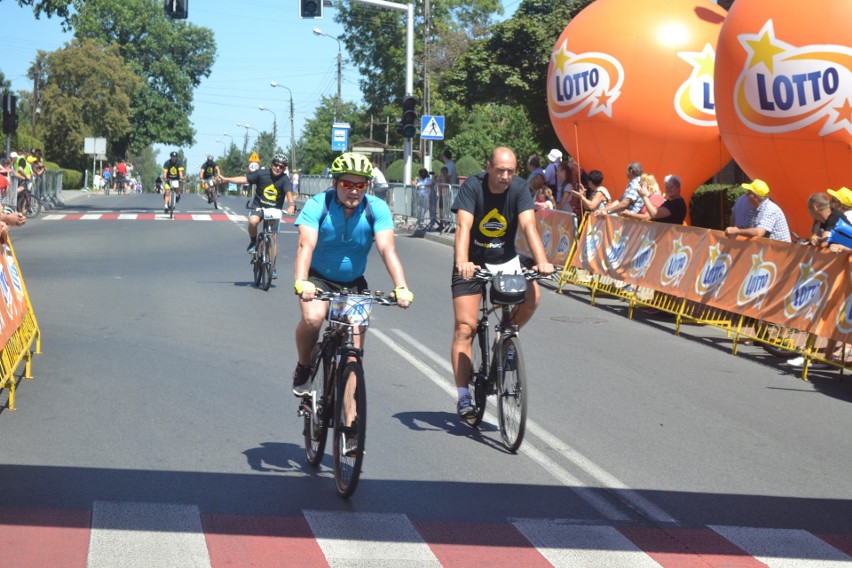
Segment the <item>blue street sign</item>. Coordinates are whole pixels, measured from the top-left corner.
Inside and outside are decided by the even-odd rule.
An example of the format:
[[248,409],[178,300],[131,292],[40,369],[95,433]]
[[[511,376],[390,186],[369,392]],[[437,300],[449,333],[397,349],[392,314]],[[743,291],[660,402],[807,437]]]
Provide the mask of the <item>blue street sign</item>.
[[331,145],[332,150],[344,152],[348,149],[348,139],[350,124],[348,123],[333,123]]
[[421,117],[421,139],[434,140],[444,140],[444,116],[433,116],[425,115]]

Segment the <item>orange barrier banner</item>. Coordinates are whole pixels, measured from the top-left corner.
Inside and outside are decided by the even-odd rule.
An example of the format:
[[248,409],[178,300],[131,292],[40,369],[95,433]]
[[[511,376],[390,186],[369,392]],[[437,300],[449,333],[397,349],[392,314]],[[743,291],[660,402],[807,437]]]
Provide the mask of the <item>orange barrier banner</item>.
[[605,216],[589,218],[580,237],[578,249],[571,262],[573,266],[703,304],[784,326],[846,341],[852,340],[852,289],[849,255],[828,253],[812,247],[764,239],[730,238],[718,231]]
[[[575,240],[575,217],[573,213],[556,210],[539,210],[535,213],[537,221],[537,228],[542,240],[548,260],[555,265],[564,266]],[[532,256],[531,251],[523,235],[519,230],[515,242],[517,253]]]
[[21,325],[27,312],[25,294],[17,264],[11,249],[3,244],[0,259],[0,309],[0,345],[5,346]]

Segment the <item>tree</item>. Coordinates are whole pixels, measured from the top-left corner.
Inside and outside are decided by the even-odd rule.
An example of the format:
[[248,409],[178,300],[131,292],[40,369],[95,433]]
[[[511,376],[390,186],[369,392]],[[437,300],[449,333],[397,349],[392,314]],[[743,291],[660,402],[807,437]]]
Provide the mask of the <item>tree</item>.
[[42,68],[47,78],[41,94],[42,117],[40,121],[44,129],[45,151],[54,160],[64,166],[79,169],[86,166],[83,156],[83,142],[85,137],[96,136],[106,137],[108,141],[126,139],[131,128],[130,116],[131,98],[143,81],[124,62],[116,46],[106,47],[98,42],[88,40],[80,41],[74,40],[64,48],[46,55]]
[[[333,160],[339,153],[331,149],[331,126],[334,121],[336,105],[336,98],[323,96],[319,105],[316,109],[314,116],[306,121],[301,137],[297,145],[297,153],[300,172],[308,174],[320,174]],[[343,103],[342,108],[341,122],[348,122],[351,126],[349,137],[350,141],[364,139],[369,135],[369,115],[354,103]]]
[[210,72],[215,58],[215,42],[212,30],[190,24],[185,21],[173,22],[165,19],[161,0],[74,0],[75,13],[67,17],[77,39],[94,38],[105,44],[116,44],[122,57],[145,82],[134,95],[131,116],[133,127],[122,140],[116,140],[116,148],[125,151],[131,147],[137,151],[155,142],[180,146],[193,144],[194,132],[189,120],[192,110],[193,91]]
[[[345,26],[349,33],[341,38],[358,69],[361,77],[359,85],[369,110],[376,113],[388,102],[401,102],[405,85],[405,60],[406,14],[400,11],[383,9],[348,1],[340,1],[334,19]],[[430,29],[437,39],[441,33],[455,33],[465,29],[470,33],[481,33],[486,29],[494,13],[502,13],[501,3],[497,0],[443,0],[432,5]],[[415,45],[415,66],[421,68],[421,72],[415,71],[415,77],[422,77],[422,41],[416,40]],[[423,38],[423,14],[415,17],[415,38]],[[422,86],[415,85],[415,92],[422,91]]]
[[523,167],[527,156],[538,151],[537,141],[533,134],[534,129],[527,115],[515,105],[503,104],[484,104],[474,106],[467,115],[467,119],[459,129],[459,133],[452,137],[449,144],[455,157],[469,156],[481,163],[484,170],[485,162],[495,147],[506,146],[515,150],[519,166]]

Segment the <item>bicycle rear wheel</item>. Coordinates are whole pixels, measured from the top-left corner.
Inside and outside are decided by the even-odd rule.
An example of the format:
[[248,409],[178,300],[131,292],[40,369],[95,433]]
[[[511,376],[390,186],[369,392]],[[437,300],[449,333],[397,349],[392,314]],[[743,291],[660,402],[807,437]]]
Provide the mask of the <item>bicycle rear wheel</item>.
[[27,217],[37,217],[42,213],[43,209],[43,205],[40,199],[34,195],[30,195],[28,205],[28,210],[26,214]]
[[174,212],[176,200],[175,192],[174,188],[170,193],[169,200],[169,215],[170,219],[174,219]]
[[486,407],[487,394],[487,371],[488,367],[487,352],[488,354],[486,331],[481,325],[478,329],[473,341],[471,355],[471,375],[468,386],[474,404],[475,412],[474,416],[469,418],[464,419],[471,427],[477,427],[482,421]]
[[262,240],[264,244],[261,264],[263,265],[262,289],[268,291],[272,282],[272,264],[270,256],[272,247],[271,244],[271,237],[265,234]]
[[497,372],[497,399],[499,428],[505,445],[509,452],[515,453],[520,446],[524,438],[527,407],[527,390],[524,361],[518,337],[509,337],[503,341],[500,351],[497,355],[502,362],[503,372]]
[[[358,484],[363,459],[367,418],[365,380],[362,366],[359,362],[351,361],[346,363],[335,387],[337,393],[335,402],[333,466],[336,488],[339,495],[345,498],[353,494]],[[355,418],[350,426],[346,426],[345,406],[347,393],[354,401]],[[347,448],[354,440],[355,448],[347,453]]]
[[[326,387],[329,383],[336,368],[330,356],[323,356],[320,343],[313,348],[312,359],[314,369],[312,377],[316,400],[315,407],[317,413],[311,412],[304,416],[304,443],[307,462],[312,466],[317,467],[322,460],[326,443],[331,409],[327,406],[330,401],[325,399]],[[316,380],[318,376],[322,376],[322,383],[318,385]]]

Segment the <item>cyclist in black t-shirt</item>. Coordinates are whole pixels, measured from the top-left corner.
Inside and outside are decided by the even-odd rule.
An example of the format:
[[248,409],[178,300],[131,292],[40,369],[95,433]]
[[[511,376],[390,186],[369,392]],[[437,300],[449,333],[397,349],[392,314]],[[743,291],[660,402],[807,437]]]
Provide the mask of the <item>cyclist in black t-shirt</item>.
[[184,167],[178,159],[178,153],[172,150],[169,160],[164,163],[163,168],[163,177],[165,181],[164,202],[164,209],[167,214],[169,212],[168,207],[172,182],[177,180],[178,184],[175,188],[176,196],[176,203],[180,201],[181,189],[180,185],[183,181],[184,177]]
[[[204,189],[207,196],[208,205],[213,201],[213,195],[212,191],[219,177],[221,177],[221,173],[218,165],[213,159],[213,155],[207,155],[207,159],[205,163],[202,164],[199,176],[203,181]],[[218,209],[218,204],[216,203],[214,208]]]
[[[288,204],[286,213],[291,216],[295,211],[295,201],[289,177],[285,172],[288,165],[287,158],[282,154],[275,154],[272,159],[270,169],[263,168],[250,172],[244,176],[228,177],[220,176],[220,181],[238,184],[252,184],[256,186],[255,195],[251,205],[248,229],[250,240],[247,252],[253,253],[256,245],[258,226],[263,218],[263,208],[273,208],[284,209],[285,200]],[[277,257],[277,235],[273,235],[274,239],[273,258]],[[273,277],[278,277],[276,272]]]
[[[517,161],[513,150],[499,146],[492,152],[484,172],[467,178],[461,187],[451,210],[457,215],[457,226],[455,238],[455,259],[452,277],[452,290],[455,321],[451,353],[458,398],[457,412],[462,417],[473,417],[474,409],[467,384],[471,369],[471,348],[477,325],[481,295],[486,292],[486,285],[472,278],[477,268],[484,268],[487,262],[491,271],[520,272],[521,266],[514,244],[517,231],[523,232],[533,256],[533,269],[546,276],[554,272],[554,265],[547,259],[545,248],[538,233],[533,200],[524,180],[516,175]],[[538,284],[532,280],[528,286],[525,302],[515,307],[512,313],[512,320],[521,327],[534,315],[540,296]]]

